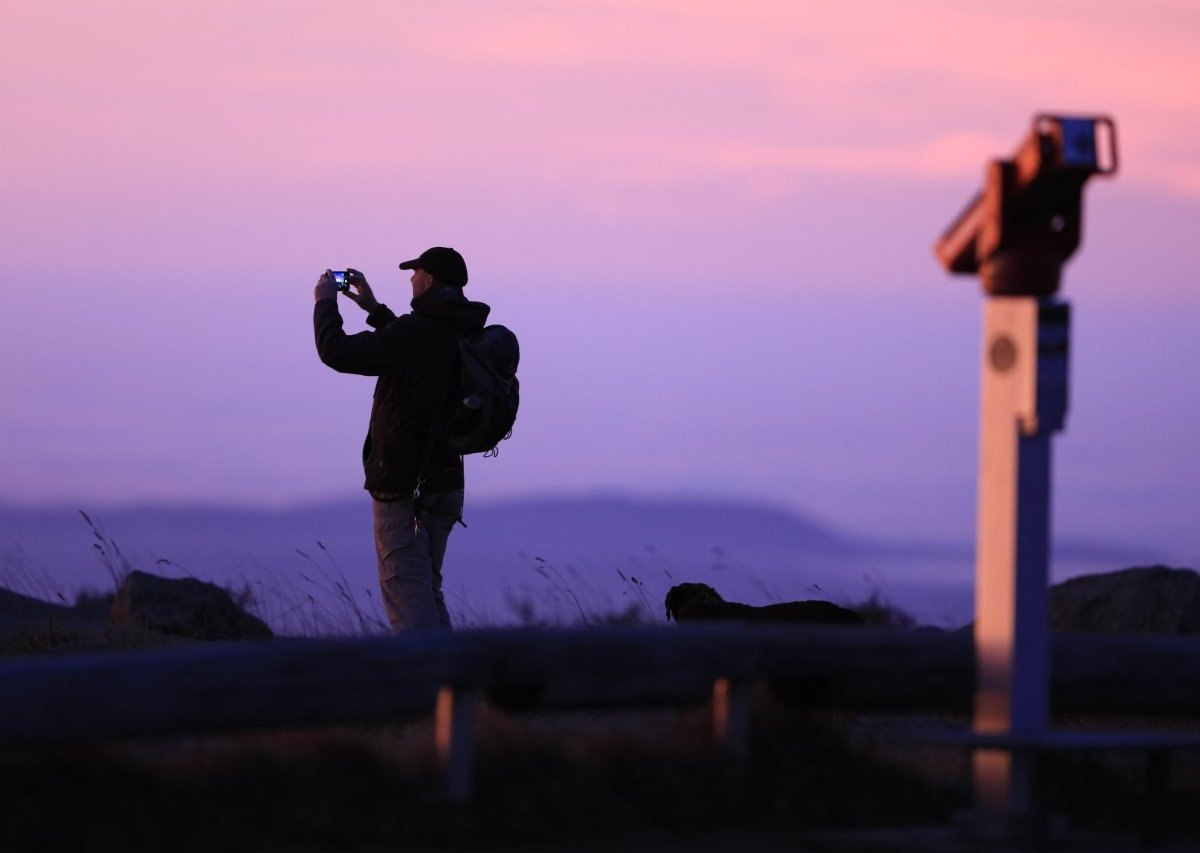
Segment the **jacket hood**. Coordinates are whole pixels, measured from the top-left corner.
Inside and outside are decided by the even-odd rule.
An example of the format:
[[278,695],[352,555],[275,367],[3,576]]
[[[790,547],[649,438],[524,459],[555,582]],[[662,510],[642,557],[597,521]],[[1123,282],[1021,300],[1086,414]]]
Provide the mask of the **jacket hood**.
[[461,288],[443,285],[434,287],[412,300],[411,305],[414,313],[449,324],[461,332],[471,332],[481,330],[486,323],[491,307],[485,303],[471,301],[464,296]]

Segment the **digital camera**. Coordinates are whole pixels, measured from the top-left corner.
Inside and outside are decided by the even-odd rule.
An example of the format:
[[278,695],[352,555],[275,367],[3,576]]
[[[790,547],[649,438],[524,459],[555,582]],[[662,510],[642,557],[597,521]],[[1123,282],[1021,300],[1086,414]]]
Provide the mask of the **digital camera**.
[[347,279],[347,275],[346,271],[338,271],[331,271],[334,279],[337,290],[342,291],[347,291],[350,289],[350,285]]

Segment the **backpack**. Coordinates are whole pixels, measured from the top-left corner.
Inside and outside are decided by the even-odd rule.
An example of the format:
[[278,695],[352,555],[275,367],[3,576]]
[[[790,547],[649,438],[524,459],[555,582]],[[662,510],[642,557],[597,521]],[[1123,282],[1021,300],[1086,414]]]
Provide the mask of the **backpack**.
[[474,336],[460,336],[458,357],[447,378],[446,407],[434,432],[448,450],[461,455],[482,453],[486,456],[498,455],[498,443],[511,435],[519,404],[519,383],[516,375],[519,359],[519,346],[516,336],[503,325],[488,325]]

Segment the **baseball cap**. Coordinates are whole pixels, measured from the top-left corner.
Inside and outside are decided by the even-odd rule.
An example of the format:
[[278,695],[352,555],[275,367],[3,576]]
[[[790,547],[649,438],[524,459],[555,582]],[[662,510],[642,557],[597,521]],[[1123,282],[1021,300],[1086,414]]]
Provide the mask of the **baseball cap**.
[[423,252],[418,258],[400,263],[399,268],[403,270],[421,269],[432,275],[437,281],[459,287],[465,286],[468,280],[468,274],[464,259],[455,249],[444,247],[433,247]]

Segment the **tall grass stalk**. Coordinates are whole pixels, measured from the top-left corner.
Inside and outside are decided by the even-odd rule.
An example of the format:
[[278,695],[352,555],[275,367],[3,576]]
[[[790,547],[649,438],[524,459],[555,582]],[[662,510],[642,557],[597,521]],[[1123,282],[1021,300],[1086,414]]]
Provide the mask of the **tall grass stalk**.
[[554,588],[566,594],[574,604],[584,627],[591,627],[588,617],[573,588],[564,580],[560,571],[554,566],[541,557],[534,557],[538,564],[534,571],[551,582]]
[[92,546],[110,578],[114,590],[119,588],[130,573],[135,569],[129,560],[122,552],[118,544],[110,537],[104,534],[90,516],[84,510],[78,510],[92,532],[94,541]]
[[634,591],[644,614],[647,622],[652,624],[658,622],[655,611],[653,611],[645,594],[644,583],[632,575],[627,576],[619,569],[615,570],[623,582]]
[[[357,625],[358,632],[365,635],[379,633],[388,629],[379,617],[369,615],[359,603],[351,585],[334,557],[320,540],[315,540],[317,546],[320,550],[328,564],[328,568],[324,567],[303,549],[297,548],[295,552],[311,565],[321,578],[321,583],[301,573],[300,577],[308,583],[334,598]],[[309,594],[308,600],[316,605],[315,599]],[[369,589],[366,594],[370,597]]]

